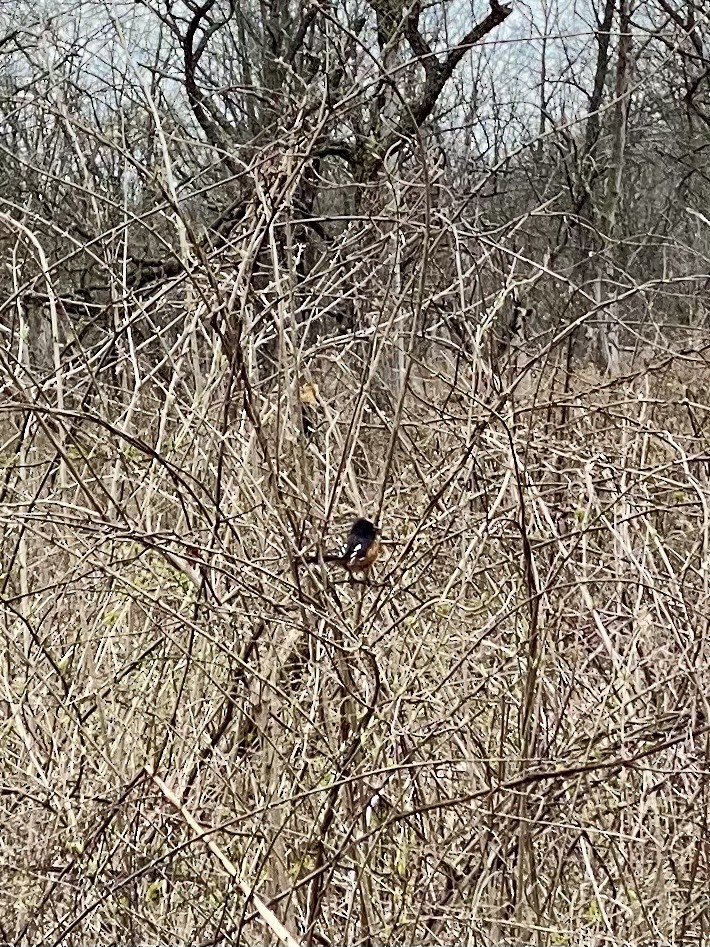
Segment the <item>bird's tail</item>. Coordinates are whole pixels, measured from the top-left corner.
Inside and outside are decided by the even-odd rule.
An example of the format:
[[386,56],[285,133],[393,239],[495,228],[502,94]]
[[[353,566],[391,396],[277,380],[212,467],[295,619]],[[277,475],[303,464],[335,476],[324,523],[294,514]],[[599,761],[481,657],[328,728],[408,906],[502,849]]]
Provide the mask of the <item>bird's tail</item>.
[[339,553],[331,553],[320,555],[310,555],[301,557],[299,561],[309,564],[314,564],[323,561],[324,563],[337,562],[342,562],[344,557]]

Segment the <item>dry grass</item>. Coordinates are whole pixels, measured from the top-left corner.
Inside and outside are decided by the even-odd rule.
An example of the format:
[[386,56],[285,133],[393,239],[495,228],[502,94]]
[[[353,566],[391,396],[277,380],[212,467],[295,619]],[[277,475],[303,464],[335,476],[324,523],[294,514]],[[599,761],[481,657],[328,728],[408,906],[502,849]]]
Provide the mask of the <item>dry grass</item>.
[[[343,231],[307,278],[297,279],[297,249],[287,215],[278,229],[273,206],[287,207],[296,178],[275,175],[270,195],[257,174],[242,239],[146,289],[113,283],[109,303],[82,326],[67,317],[29,223],[16,233],[38,251],[14,272],[1,413],[3,633],[1,766],[0,937],[15,943],[258,943],[275,936],[275,918],[303,944],[701,942],[708,937],[708,477],[705,339],[656,341],[645,366],[611,380],[566,358],[573,316],[542,320],[539,336],[513,357],[490,358],[492,327],[511,299],[515,260],[506,279],[473,229],[436,222],[423,190],[404,183],[392,207]],[[387,552],[367,583],[350,583],[334,568],[306,567],[301,553],[335,544],[354,513],[382,522]],[[50,346],[29,349],[25,292],[46,290]],[[580,327],[602,308],[580,291]]]
[[[262,327],[237,276],[221,296],[253,329],[206,345],[205,313],[219,310],[219,300],[143,309],[167,326],[144,343],[129,333],[103,359],[100,337],[43,373],[21,358],[5,391],[2,421],[3,702],[0,930],[5,941],[50,943],[263,943],[269,934],[240,888],[251,887],[300,942],[358,944],[702,941],[708,937],[708,474],[705,396],[687,397],[685,382],[701,393],[709,376],[703,362],[660,357],[646,370],[612,382],[585,369],[564,390],[555,347],[526,371],[510,369],[494,382],[480,353],[450,344],[441,329],[410,335],[404,291],[369,313],[361,331],[320,339],[292,321],[278,270],[264,293],[278,300]],[[298,565],[298,551],[332,545],[355,512],[381,517],[387,552],[369,583],[348,583],[336,570]],[[319,387],[303,432],[298,388],[307,381]],[[176,796],[182,813],[149,776],[154,770]],[[211,832],[196,839],[190,816]]]

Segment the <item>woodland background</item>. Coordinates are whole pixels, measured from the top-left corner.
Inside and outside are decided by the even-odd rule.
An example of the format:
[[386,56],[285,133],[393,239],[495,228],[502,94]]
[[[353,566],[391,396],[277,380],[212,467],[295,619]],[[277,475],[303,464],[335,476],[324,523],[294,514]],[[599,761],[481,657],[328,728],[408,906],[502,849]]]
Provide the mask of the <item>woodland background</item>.
[[[129,2],[0,3],[0,777],[0,938],[10,943],[248,944],[295,940],[307,945],[707,943],[710,938],[709,745],[710,364],[710,20],[703,0],[493,0],[319,0],[156,0]],[[305,565],[303,554],[334,549],[356,514],[381,523],[386,551],[365,582],[352,582],[335,566]]]

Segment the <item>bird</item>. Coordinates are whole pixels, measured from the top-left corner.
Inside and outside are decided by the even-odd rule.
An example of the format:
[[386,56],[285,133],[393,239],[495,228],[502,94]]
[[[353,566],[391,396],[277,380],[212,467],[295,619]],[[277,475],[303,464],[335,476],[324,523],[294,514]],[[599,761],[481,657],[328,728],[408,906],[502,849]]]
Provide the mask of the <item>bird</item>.
[[349,534],[341,549],[341,556],[344,566],[350,571],[366,571],[375,561],[381,550],[380,534],[381,530],[366,518],[359,518],[354,521]]
[[[336,562],[344,567],[348,572],[365,572],[370,568],[379,555],[381,548],[380,536],[381,530],[366,518],[358,518],[353,523],[349,533],[339,552],[325,555],[321,559],[325,562]],[[304,561],[311,563],[320,561],[320,556],[307,556]]]

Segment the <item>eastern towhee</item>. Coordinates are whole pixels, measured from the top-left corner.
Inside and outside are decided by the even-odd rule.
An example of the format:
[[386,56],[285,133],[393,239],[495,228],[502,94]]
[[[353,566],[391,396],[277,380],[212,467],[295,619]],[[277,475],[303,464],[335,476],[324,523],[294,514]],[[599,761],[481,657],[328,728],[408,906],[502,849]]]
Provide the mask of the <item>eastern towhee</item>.
[[[381,545],[379,535],[381,530],[366,518],[357,518],[353,524],[346,540],[343,544],[339,553],[327,554],[322,557],[323,562],[337,562],[350,572],[363,572],[369,569],[378,556],[381,550]],[[321,557],[317,556],[304,557],[306,562],[311,563],[321,561]]]

